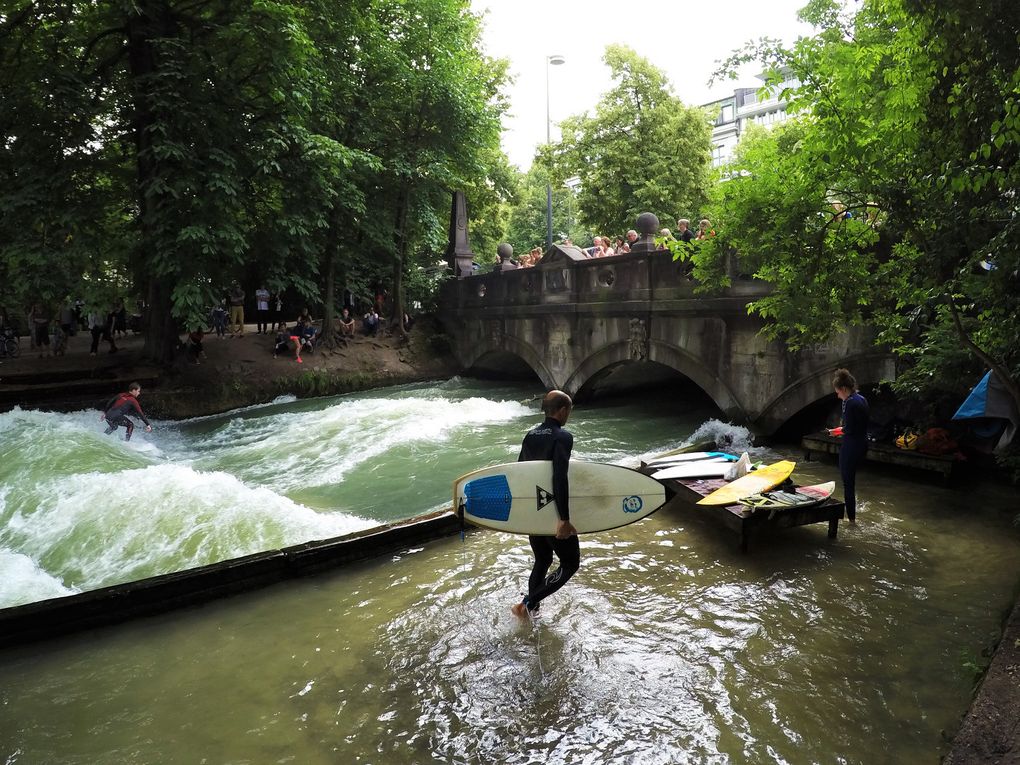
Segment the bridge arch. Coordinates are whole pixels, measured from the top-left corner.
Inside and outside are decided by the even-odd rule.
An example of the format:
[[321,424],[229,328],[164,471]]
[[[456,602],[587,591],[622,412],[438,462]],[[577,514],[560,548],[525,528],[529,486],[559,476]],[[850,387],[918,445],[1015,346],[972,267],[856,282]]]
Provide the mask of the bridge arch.
[[488,343],[473,347],[465,358],[460,359],[465,369],[493,367],[497,369],[505,364],[507,356],[515,357],[525,364],[540,380],[546,389],[552,389],[557,387],[555,379],[537,351],[529,344],[511,335],[502,335],[498,344]]
[[648,358],[633,358],[632,345],[628,339],[604,346],[584,359],[565,383],[564,390],[571,395],[576,395],[587,383],[607,369],[622,364],[643,361],[651,361],[672,369],[688,378],[698,385],[726,415],[739,421],[747,421],[746,412],[734,393],[725,382],[716,375],[696,357],[674,345],[650,338],[647,344]]
[[[837,365],[817,370],[795,381],[782,390],[772,401],[766,403],[754,423],[759,429],[772,433],[804,408],[827,396],[833,395],[832,378]],[[839,362],[838,366],[849,369],[860,386],[876,384],[896,378],[895,359],[891,354],[857,354]]]

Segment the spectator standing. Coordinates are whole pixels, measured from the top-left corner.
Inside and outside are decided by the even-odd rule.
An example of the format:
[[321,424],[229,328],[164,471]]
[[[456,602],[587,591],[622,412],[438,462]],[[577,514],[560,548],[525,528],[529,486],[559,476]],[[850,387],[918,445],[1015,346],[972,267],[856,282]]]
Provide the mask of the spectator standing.
[[75,315],[75,310],[69,298],[61,304],[59,312],[59,324],[66,337],[72,336],[76,333],[77,323]]
[[690,228],[690,220],[681,217],[678,221],[678,231],[676,237],[681,242],[688,243],[695,239],[695,234]]
[[127,335],[127,317],[124,299],[119,299],[115,307],[114,325],[113,329],[121,338]]
[[55,322],[52,326],[51,334],[52,338],[52,343],[51,347],[53,356],[61,356],[65,355],[67,343],[67,335],[60,324]]
[[269,334],[269,309],[270,293],[266,290],[264,286],[260,286],[255,292],[256,304],[257,334]]
[[710,228],[710,221],[707,219],[703,219],[699,221],[699,229],[694,239],[701,241],[713,237],[716,235],[715,231]]
[[[34,346],[40,351],[42,350],[45,345],[48,352],[50,346],[49,329],[50,320],[47,312],[38,303],[33,305],[29,315],[33,334]],[[43,357],[43,353],[40,352],[39,359]]]
[[245,293],[238,283],[234,282],[228,294],[230,310],[231,337],[243,337],[244,333],[244,305]]
[[212,309],[210,319],[215,332],[216,336],[221,339],[225,338],[228,318],[228,313],[222,301]]
[[116,305],[111,305],[105,317],[104,330],[104,336],[108,338],[110,343],[109,353],[114,353],[119,350],[115,343],[115,331],[118,309]]
[[282,295],[282,291],[278,291],[270,296],[270,316],[273,331],[277,330],[282,323],[282,310],[283,306]]
[[100,339],[106,339],[110,345],[110,353],[114,352],[116,349],[115,343],[111,334],[107,332],[107,322],[106,317],[100,310],[92,310],[87,315],[86,322],[92,338],[90,353],[91,357],[97,355]]

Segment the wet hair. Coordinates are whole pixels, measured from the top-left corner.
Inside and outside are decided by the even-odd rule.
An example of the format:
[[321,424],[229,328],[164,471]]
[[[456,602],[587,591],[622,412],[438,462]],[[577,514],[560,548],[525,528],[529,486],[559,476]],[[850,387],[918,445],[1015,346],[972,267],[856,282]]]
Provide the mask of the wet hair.
[[136,390],[141,390],[141,385],[137,382],[132,382],[128,387],[128,392]]
[[833,388],[840,388],[855,391],[857,390],[857,384],[855,379],[851,373],[845,368],[836,369],[832,382]]
[[552,390],[544,397],[542,405],[542,410],[545,415],[551,416],[564,407],[572,408],[572,399],[565,393],[558,390]]

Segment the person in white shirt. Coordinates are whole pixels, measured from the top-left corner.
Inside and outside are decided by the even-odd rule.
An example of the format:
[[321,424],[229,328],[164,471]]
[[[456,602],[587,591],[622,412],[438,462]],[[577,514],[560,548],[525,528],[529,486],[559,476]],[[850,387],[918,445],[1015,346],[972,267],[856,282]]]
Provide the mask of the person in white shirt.
[[257,334],[269,334],[269,306],[270,294],[263,285],[255,291],[256,303]]

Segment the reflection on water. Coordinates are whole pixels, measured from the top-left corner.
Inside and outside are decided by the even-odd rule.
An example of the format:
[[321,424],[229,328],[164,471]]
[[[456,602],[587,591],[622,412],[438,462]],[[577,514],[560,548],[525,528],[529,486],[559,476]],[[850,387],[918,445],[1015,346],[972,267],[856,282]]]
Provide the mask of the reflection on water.
[[[519,626],[508,613],[524,586],[531,556],[525,539],[486,531],[438,541],[404,554],[208,606],[0,655],[0,752],[16,763],[229,762],[362,763],[936,763],[942,747],[941,731],[953,731],[969,700],[973,676],[967,665],[995,636],[1020,571],[1013,490],[951,491],[863,470],[861,522],[829,541],[824,524],[788,530],[758,539],[748,556],[738,554],[736,537],[690,507],[670,507],[635,525],[582,539],[582,569],[569,585],[544,604],[535,624]],[[799,475],[813,483],[835,478],[835,467],[810,462]]]

